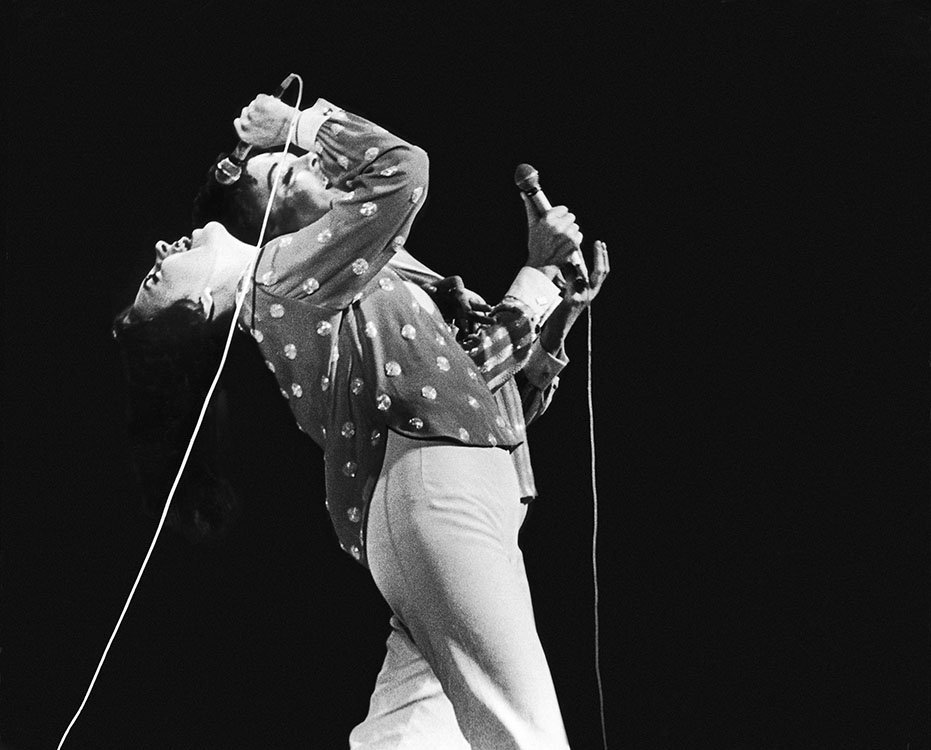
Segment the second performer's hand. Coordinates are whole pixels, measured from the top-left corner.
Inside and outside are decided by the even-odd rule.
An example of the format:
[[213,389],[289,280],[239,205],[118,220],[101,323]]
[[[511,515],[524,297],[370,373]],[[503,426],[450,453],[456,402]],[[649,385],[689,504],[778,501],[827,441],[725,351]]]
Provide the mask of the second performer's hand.
[[296,108],[283,102],[279,99],[266,94],[259,94],[249,105],[243,108],[240,116],[234,119],[233,124],[236,131],[242,141],[261,148],[275,147],[284,144],[292,120],[297,114]]
[[424,288],[431,297],[445,319],[453,324],[458,332],[464,335],[475,332],[481,324],[493,321],[489,314],[492,308],[481,296],[465,287],[462,279],[457,275],[438,280]]
[[571,253],[580,248],[583,237],[574,215],[564,206],[556,206],[549,209],[541,216],[528,198],[521,192],[527,214],[528,232],[528,254],[527,265],[538,269],[552,279],[558,275],[558,267],[566,263]]

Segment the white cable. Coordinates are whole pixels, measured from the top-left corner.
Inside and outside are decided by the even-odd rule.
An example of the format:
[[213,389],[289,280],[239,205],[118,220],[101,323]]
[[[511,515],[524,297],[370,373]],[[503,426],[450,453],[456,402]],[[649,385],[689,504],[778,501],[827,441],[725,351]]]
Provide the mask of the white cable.
[[591,478],[593,501],[592,569],[593,573],[594,599],[594,655],[596,680],[598,691],[603,747],[607,750],[607,739],[603,689],[600,660],[599,591],[597,567],[598,505],[596,473],[596,459],[595,444],[593,398],[592,357],[592,311],[589,305],[588,310],[587,343],[587,393],[589,420],[590,454],[591,458]]
[[[99,661],[89,686],[79,707],[65,731],[56,749],[61,749],[69,733],[84,709],[114,640],[135,593],[165,523],[170,505],[185,468],[211,399],[225,365],[238,319],[249,285],[245,284],[238,294],[235,309],[218,368],[206,395],[191,437],[168,495],[153,538],[118,619]],[[283,170],[278,168],[266,208],[256,247],[259,251],[263,242],[272,205]],[[299,85],[295,113],[290,125],[282,153],[286,155],[295,131],[303,93],[303,79],[294,73]],[[259,253],[257,251],[242,278],[252,279]]]

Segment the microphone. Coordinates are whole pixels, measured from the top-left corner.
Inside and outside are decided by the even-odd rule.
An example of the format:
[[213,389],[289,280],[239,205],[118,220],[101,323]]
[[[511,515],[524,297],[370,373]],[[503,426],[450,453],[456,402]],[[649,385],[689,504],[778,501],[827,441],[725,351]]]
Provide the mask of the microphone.
[[[541,217],[552,206],[540,187],[539,180],[539,175],[536,169],[529,164],[523,163],[516,168],[514,176],[515,185],[528,197]],[[590,285],[586,267],[581,252],[577,249],[570,256],[568,261],[575,271],[575,287],[580,290]]]
[[[215,178],[219,184],[226,186],[233,184],[241,178],[242,167],[253,145],[241,140],[237,145],[232,153],[218,163],[215,170]],[[275,99],[280,99],[284,92],[297,77],[293,72],[287,76],[272,95]]]

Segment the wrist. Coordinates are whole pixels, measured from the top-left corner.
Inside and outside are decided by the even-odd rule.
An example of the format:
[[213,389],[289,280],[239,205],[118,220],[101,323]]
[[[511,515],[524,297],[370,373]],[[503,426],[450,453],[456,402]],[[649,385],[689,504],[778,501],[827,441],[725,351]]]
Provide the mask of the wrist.
[[557,332],[553,329],[547,329],[545,326],[539,338],[541,348],[549,354],[555,355],[563,349],[565,340],[565,336],[564,332]]
[[528,261],[527,265],[532,268],[534,268],[542,273],[552,282],[559,275],[559,268],[556,264],[536,265],[529,261]]

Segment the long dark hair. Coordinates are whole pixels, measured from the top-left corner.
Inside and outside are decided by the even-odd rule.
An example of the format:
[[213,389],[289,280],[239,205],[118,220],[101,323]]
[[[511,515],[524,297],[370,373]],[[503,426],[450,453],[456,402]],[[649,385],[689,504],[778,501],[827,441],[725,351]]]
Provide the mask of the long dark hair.
[[[127,388],[127,434],[131,459],[141,491],[145,512],[155,516],[160,515],[196,422],[197,416],[219,363],[223,342],[221,333],[231,322],[228,315],[214,321],[207,321],[200,305],[183,298],[148,319],[134,317],[131,307],[118,314],[113,325],[113,334],[120,347]],[[193,541],[212,541],[223,537],[239,512],[240,502],[221,470],[219,451],[220,418],[218,402],[219,388],[210,406],[173,500],[166,522]]]

